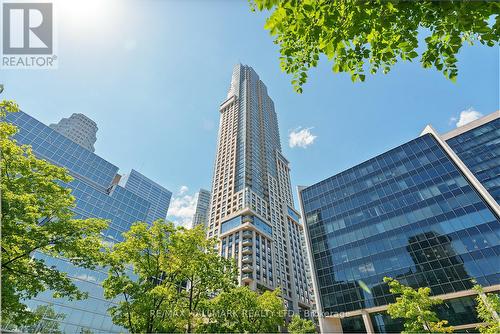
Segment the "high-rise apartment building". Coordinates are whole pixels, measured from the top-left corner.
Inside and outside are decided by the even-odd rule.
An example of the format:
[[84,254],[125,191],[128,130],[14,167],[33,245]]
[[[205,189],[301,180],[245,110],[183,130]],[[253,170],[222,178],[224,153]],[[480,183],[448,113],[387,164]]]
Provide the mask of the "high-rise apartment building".
[[419,137],[367,161],[306,188],[299,188],[299,198],[305,222],[306,242],[312,266],[313,281],[322,332],[341,332],[372,333],[399,332],[404,328],[400,319],[391,319],[387,314],[387,305],[395,301],[383,279],[386,275],[414,288],[429,286],[433,295],[445,300],[444,304],[436,308],[439,318],[445,319],[459,331],[473,330],[480,322],[476,314],[472,278],[489,292],[500,291],[500,208],[498,204],[500,141],[500,116],[498,112],[441,136],[429,125]]
[[211,195],[210,191],[204,189],[200,189],[197,195],[195,212],[193,218],[192,226],[195,227],[199,225],[202,225],[206,227],[207,220],[209,207],[210,203]]
[[[31,145],[34,153],[37,157],[66,168],[75,179],[66,185],[72,189],[72,195],[76,198],[75,217],[82,219],[96,217],[109,219],[109,228],[103,232],[107,241],[112,243],[123,240],[122,235],[134,222],[143,221],[150,223],[156,219],[165,218],[170,200],[171,192],[134,170],[128,176],[122,177],[117,173],[119,168],[23,112],[8,114],[7,120],[17,126],[19,130],[15,137],[19,144]],[[57,330],[68,334],[89,332],[96,333],[113,333],[124,332],[124,329],[113,324],[107,310],[113,303],[104,298],[101,282],[107,277],[107,271],[91,270],[75,267],[65,260],[52,258],[42,254],[34,255],[44,259],[47,265],[53,266],[68,274],[80,290],[89,293],[88,299],[71,301],[64,298],[53,298],[51,291],[43,292],[27,303],[31,310],[43,305],[51,305],[56,314],[62,315],[53,321],[57,324]]]
[[303,228],[299,220],[299,215],[294,207],[289,171],[289,163],[281,152],[281,148],[277,118],[273,102],[268,95],[266,86],[251,67],[239,64],[234,67],[229,91],[226,100],[220,105],[220,122],[212,188],[212,195],[207,232],[209,237],[216,236],[220,239],[220,252],[223,256],[235,258],[240,269],[240,283],[256,290],[274,289],[280,287],[290,310],[298,311],[309,308],[310,298],[307,283],[301,236]]
[[81,146],[93,152],[95,151],[94,145],[97,139],[96,135],[98,128],[96,123],[92,120],[86,116],[80,113],[74,113],[68,118],[62,118],[58,123],[54,124],[50,124],[49,127],[57,131]]

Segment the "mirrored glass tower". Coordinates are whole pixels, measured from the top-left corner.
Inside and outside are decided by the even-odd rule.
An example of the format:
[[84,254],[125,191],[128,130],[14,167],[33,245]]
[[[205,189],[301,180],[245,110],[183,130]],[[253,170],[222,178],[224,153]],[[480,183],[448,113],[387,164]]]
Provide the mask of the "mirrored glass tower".
[[306,240],[311,261],[314,287],[322,332],[369,333],[400,332],[404,329],[400,319],[391,319],[387,313],[387,305],[396,301],[383,280],[384,276],[392,277],[413,288],[430,287],[432,294],[445,301],[435,311],[458,330],[470,331],[478,326],[472,279],[482,285],[487,292],[500,292],[500,208],[498,204],[500,157],[500,113],[497,112],[443,135],[438,134],[431,126],[427,126],[421,136],[349,169],[308,187],[299,189],[299,196],[305,221]]
[[[7,121],[17,126],[19,131],[14,138],[20,144],[31,145],[34,155],[56,165],[66,168],[74,179],[64,186],[71,188],[76,201],[75,218],[81,219],[98,217],[109,220],[109,228],[101,233],[108,243],[123,241],[122,233],[128,230],[134,222],[143,221],[150,223],[157,219],[165,219],[172,193],[135,170],[124,176],[118,175],[118,167],[90,151],[77,142],[23,112],[8,114]],[[88,298],[81,300],[69,300],[65,298],[53,298],[51,291],[44,291],[26,303],[32,310],[42,306],[49,306],[54,312],[45,312],[43,321],[52,323],[53,332],[72,333],[122,333],[125,329],[114,324],[107,310],[118,300],[108,300],[104,298],[102,283],[107,276],[107,270],[93,270],[76,267],[64,259],[38,253],[34,255],[43,259],[48,266],[53,266],[61,271],[66,272],[80,290],[89,294]]]
[[211,195],[210,191],[204,189],[200,189],[197,195],[197,199],[195,213],[193,219],[192,226],[195,227],[199,225],[206,227],[207,215],[209,208],[210,203]]

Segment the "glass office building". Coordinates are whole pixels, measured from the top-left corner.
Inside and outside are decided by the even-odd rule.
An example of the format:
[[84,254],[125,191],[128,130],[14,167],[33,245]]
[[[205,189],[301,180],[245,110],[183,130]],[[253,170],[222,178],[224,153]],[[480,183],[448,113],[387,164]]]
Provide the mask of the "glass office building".
[[500,120],[499,116],[500,112],[496,112],[474,122],[467,126],[461,127],[442,136],[465,164],[476,177],[490,193],[500,205]]
[[131,172],[125,175],[120,177],[119,185],[142,198],[147,200],[150,204],[145,221],[151,222],[159,218],[165,218],[167,214],[168,208],[172,193],[160,185],[133,169],[132,168]]
[[[19,130],[15,137],[19,144],[31,145],[34,153],[37,157],[66,168],[74,178],[68,185],[76,199],[75,218],[101,217],[110,221],[109,227],[103,234],[110,243],[122,240],[121,234],[137,221],[151,222],[160,218],[165,218],[172,193],[134,170],[122,182],[117,167],[56,131],[23,112],[8,114],[7,120],[17,126]],[[79,289],[89,293],[88,299],[77,301],[70,301],[63,298],[54,299],[49,291],[42,293],[27,303],[32,310],[41,305],[52,305],[53,311],[63,316],[59,321],[59,330],[65,333],[77,333],[88,331],[95,333],[103,333],[124,332],[123,328],[114,325],[107,311],[112,302],[104,299],[101,283],[107,276],[107,272],[90,270],[74,267],[66,261],[49,257],[42,254],[34,255],[43,258],[49,266],[55,266],[69,275]]]
[[209,208],[210,205],[211,193],[210,191],[204,189],[200,189],[197,195],[196,205],[195,212],[193,218],[192,226],[195,227],[199,225],[206,227]]
[[[475,327],[478,321],[475,314],[471,279],[474,279],[488,291],[500,291],[500,241],[499,206],[492,196],[474,175],[479,159],[464,164],[458,156],[470,153],[453,152],[442,137],[428,126],[421,136],[365,162],[306,188],[299,188],[299,195],[305,223],[306,240],[312,265],[318,311],[322,312],[320,319],[321,330],[325,332],[399,332],[403,329],[401,321],[389,318],[386,312],[387,305],[395,300],[383,282],[385,276],[396,278],[402,283],[414,287],[430,286],[433,295],[438,295],[447,302],[436,311],[460,331]],[[491,170],[498,170],[498,152],[486,152],[481,146],[499,142],[500,135],[490,128],[492,123],[498,125],[498,119],[487,125],[488,131],[479,125],[473,129],[474,136],[464,132],[460,137],[475,143],[461,147],[466,152],[474,150],[485,153],[480,157],[484,161],[497,161],[496,165],[488,165]],[[480,140],[481,134],[487,134],[488,140]],[[370,293],[363,289],[363,283],[369,287]]]

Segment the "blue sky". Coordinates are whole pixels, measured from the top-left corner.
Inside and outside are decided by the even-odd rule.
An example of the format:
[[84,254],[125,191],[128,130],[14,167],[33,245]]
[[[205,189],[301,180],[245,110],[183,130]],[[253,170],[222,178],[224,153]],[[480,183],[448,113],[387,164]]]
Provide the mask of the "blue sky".
[[[291,163],[293,185],[309,185],[352,166],[417,136],[427,123],[431,123],[439,131],[452,130],[465,109],[487,114],[499,109],[499,49],[479,46],[465,46],[459,54],[459,77],[455,84],[434,70],[425,70],[417,63],[398,63],[388,75],[368,76],[366,82],[353,84],[347,75],[333,75],[330,62],[323,58],[318,68],[311,71],[302,95],[294,93],[288,76],[279,70],[278,49],[263,26],[267,13],[251,13],[247,1],[156,1],[106,0],[74,1],[62,0],[58,3],[56,15],[59,66],[57,70],[1,70],[0,82],[5,84],[5,97],[17,99],[23,110],[47,124],[52,123],[75,112],[81,112],[96,121],[99,127],[96,153],[118,166],[122,173],[134,168],[173,191],[176,199],[173,204],[172,219],[185,222],[193,209],[193,196],[199,187],[210,188],[217,136],[218,107],[227,94],[233,65],[238,62],[252,66],[266,84],[275,104],[280,126],[283,151]],[[316,138],[306,147],[289,147],[289,134],[306,129]],[[475,116],[470,112],[462,115]]]

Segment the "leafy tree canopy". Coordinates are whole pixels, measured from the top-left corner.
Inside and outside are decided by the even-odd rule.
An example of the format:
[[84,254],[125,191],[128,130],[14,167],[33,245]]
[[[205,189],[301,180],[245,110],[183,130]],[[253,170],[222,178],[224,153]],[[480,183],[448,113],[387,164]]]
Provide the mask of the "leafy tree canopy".
[[485,294],[483,289],[480,285],[476,285],[472,288],[479,294],[476,298],[477,305],[476,310],[480,319],[486,324],[479,327],[479,331],[483,334],[496,334],[500,333],[500,296],[495,293],[489,293]]
[[429,333],[449,333],[453,332],[453,327],[447,325],[447,320],[439,320],[435,312],[432,310],[433,306],[441,304],[442,300],[429,297],[431,289],[427,287],[416,290],[410,287],[403,285],[396,280],[391,278],[385,277],[384,282],[388,283],[391,293],[398,295],[395,303],[389,305],[387,312],[393,318],[403,318],[405,331],[401,334],[420,333],[426,332]]
[[1,199],[2,244],[1,249],[1,278],[2,282],[1,299],[3,321],[20,326],[36,322],[39,318],[38,314],[31,312],[22,301],[49,289],[54,291],[54,296],[80,299],[87,296],[78,290],[66,273],[60,272],[55,268],[47,265],[41,257],[34,256],[36,252],[55,257],[64,258],[74,265],[93,269],[103,259],[100,250],[103,246],[100,232],[107,227],[107,223],[100,219],[74,219],[73,209],[75,205],[71,190],[61,185],[72,180],[67,171],[46,161],[35,157],[30,146],[20,145],[11,137],[17,133],[17,128],[5,120],[7,113],[20,111],[18,105],[13,101],[4,100],[0,103]]
[[295,316],[292,316],[291,322],[289,323],[288,328],[289,333],[294,334],[305,334],[316,333],[316,328],[314,324],[311,320],[299,318],[301,317],[297,315],[293,315]]
[[172,223],[159,220],[150,225],[143,223],[136,223],[124,235],[124,241],[114,245],[109,257],[110,267],[108,278],[104,282],[105,297],[111,299],[119,299],[118,304],[109,310],[115,323],[120,325],[135,333],[168,332],[190,332],[203,320],[198,315],[201,305],[213,296],[234,286],[237,272],[232,261],[220,257],[214,247],[214,239],[205,239],[205,232],[201,226],[192,230],[176,227]]
[[204,305],[203,311],[207,318],[203,325],[198,328],[198,332],[215,333],[213,332],[228,333],[271,333],[278,332],[279,327],[284,325],[285,310],[283,300],[280,296],[280,290],[266,291],[261,294],[251,290],[246,287],[238,287],[225,292],[221,293]]
[[[264,27],[275,37],[274,43],[280,46],[280,63],[283,71],[293,75],[292,83],[295,90],[300,93],[309,69],[317,66],[321,54],[325,55],[333,64],[333,72],[345,72],[350,74],[352,81],[365,81],[366,72],[374,74],[381,70],[386,74],[398,60],[411,61],[418,58],[424,68],[435,68],[454,82],[458,73],[456,56],[464,43],[472,44],[476,42],[492,47],[498,44],[500,37],[500,3],[495,1],[481,1],[459,0],[435,1],[363,0],[355,1],[333,0],[251,0],[252,10],[273,10]],[[425,47],[419,45],[418,34],[425,35]]]

